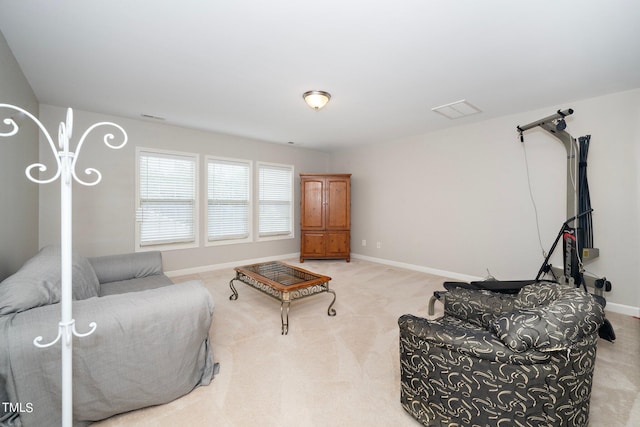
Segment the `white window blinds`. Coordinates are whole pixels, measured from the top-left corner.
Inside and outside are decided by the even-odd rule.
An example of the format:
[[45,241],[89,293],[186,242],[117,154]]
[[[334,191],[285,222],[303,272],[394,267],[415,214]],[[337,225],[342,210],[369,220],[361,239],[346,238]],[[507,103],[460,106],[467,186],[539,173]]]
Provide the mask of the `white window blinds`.
[[280,236],[293,236],[293,167],[261,163],[258,163],[259,195],[259,237]]
[[207,161],[207,190],[208,196],[207,220],[208,240],[212,242],[228,240],[248,239],[250,235],[250,220],[251,206],[250,201],[251,163],[247,161],[221,159],[209,157]]
[[197,167],[198,159],[196,155],[145,151],[138,151],[138,165],[139,169],[138,184],[138,198],[139,202],[137,219],[139,224],[139,246],[196,242],[197,230]]

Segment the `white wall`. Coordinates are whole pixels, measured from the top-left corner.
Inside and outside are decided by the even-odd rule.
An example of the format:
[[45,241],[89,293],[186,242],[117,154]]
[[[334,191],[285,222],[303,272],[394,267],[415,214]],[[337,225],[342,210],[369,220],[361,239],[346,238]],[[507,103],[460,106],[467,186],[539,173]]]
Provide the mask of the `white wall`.
[[[294,165],[296,177],[300,172],[327,172],[329,154],[308,149],[189,129],[153,122],[144,121],[74,110],[74,136],[72,140],[72,150],[83,132],[94,123],[102,121],[112,121],[122,126],[129,135],[129,143],[119,151],[107,148],[101,140],[103,133],[95,132],[93,138],[87,140],[79,155],[77,174],[88,167],[96,167],[103,175],[103,181],[94,187],[85,187],[75,184],[73,188],[73,215],[74,249],[87,256],[95,256],[135,251],[135,147],[139,146],[196,153],[200,154],[201,192],[204,191],[204,155],[212,155]],[[205,203],[200,201],[200,247],[192,249],[163,251],[164,269],[169,271],[195,269],[206,266],[295,253],[299,252],[299,235],[292,239],[209,247],[205,247],[203,240]],[[40,188],[40,246],[56,243],[60,240],[59,186],[57,182]],[[40,105],[40,114],[43,124],[52,132],[65,117],[66,107]],[[50,149],[41,143],[41,160],[49,165],[51,161]],[[295,226],[299,225],[299,204],[295,203]],[[299,184],[296,178],[295,194],[299,193]]]
[[[529,279],[535,276],[543,260],[542,250],[538,241],[534,211],[529,195],[523,147],[518,138],[516,127],[546,117],[561,108],[574,108],[575,114],[567,119],[567,130],[575,137],[591,134],[588,173],[594,217],[594,240],[601,253],[600,258],[586,266],[595,275],[605,275],[613,284],[613,291],[607,294],[608,302],[620,305],[618,309],[640,314],[639,276],[640,222],[638,167],[640,163],[640,89],[489,120],[372,146],[364,146],[333,152],[331,159],[332,172],[352,172],[352,252],[358,255],[463,275],[482,277],[487,275],[487,269],[499,279]],[[543,248],[548,251],[566,217],[566,150],[559,141],[539,128],[524,135],[534,197],[537,206]],[[554,265],[562,266],[559,249],[552,260]],[[360,246],[363,239],[367,241],[367,247]]]
[[[38,131],[36,125],[26,117],[10,109],[1,109],[0,114],[0,133],[11,130],[1,122],[5,119],[13,116],[20,129],[16,135],[9,137],[0,137],[0,281],[19,269],[23,263],[36,253],[38,249],[38,185],[28,180],[24,172],[26,167],[38,161]],[[22,108],[38,117],[38,101],[6,42],[3,36],[0,32],[0,103],[11,104]]]

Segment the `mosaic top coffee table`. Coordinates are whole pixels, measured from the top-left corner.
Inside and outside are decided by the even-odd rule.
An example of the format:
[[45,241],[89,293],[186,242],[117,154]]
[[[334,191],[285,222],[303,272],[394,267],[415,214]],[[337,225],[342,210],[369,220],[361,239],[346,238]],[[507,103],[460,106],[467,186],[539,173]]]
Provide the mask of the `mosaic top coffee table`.
[[328,287],[331,277],[318,274],[280,262],[274,261],[243,266],[235,268],[236,276],[228,283],[233,293],[229,300],[237,300],[238,293],[232,282],[237,280],[250,286],[280,301],[281,309],[282,335],[288,334],[288,314],[291,301],[325,292],[333,294],[333,299],[328,308],[327,312],[328,316],[336,316],[336,311],[332,308],[336,300],[336,293]]

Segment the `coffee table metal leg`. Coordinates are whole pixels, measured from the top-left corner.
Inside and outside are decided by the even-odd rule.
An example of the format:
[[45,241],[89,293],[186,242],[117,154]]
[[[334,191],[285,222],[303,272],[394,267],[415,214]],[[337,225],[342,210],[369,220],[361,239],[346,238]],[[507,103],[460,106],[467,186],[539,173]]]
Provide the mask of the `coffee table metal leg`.
[[235,278],[229,282],[229,285],[233,293],[232,294],[229,298],[231,300],[237,300],[238,298],[238,293],[236,289],[233,284],[233,281],[237,279]]
[[336,295],[335,291],[331,290],[332,289],[327,289],[327,292],[333,294],[333,299],[328,308],[327,313],[330,316],[335,316],[336,314],[336,310],[332,308],[336,300]]
[[283,301],[285,300],[281,301],[281,317],[282,327],[281,334],[283,335],[287,335],[288,333],[288,318],[290,305],[290,301]]

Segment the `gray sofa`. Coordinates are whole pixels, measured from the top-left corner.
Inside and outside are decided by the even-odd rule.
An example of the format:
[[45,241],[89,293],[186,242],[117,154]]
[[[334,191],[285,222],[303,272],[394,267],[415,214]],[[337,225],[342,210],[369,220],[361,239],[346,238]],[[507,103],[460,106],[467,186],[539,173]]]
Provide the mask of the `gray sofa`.
[[[163,273],[161,255],[159,251],[89,258],[73,255],[73,317],[79,333],[88,332],[92,321],[98,325],[93,334],[73,340],[73,362],[74,426],[83,426],[119,413],[168,402],[188,393],[197,386],[209,384],[217,370],[209,340],[209,330],[212,322],[213,302],[211,295],[199,281],[175,284]],[[61,424],[61,343],[42,349],[35,347],[32,340],[40,335],[44,344],[56,338],[60,316],[60,250],[56,247],[45,247],[16,273],[0,283],[0,403],[0,426],[36,427]]]

